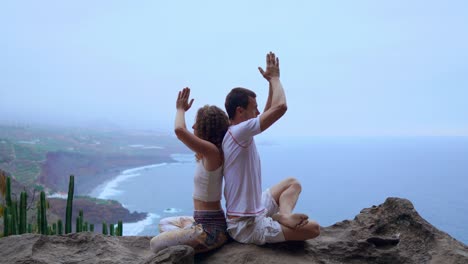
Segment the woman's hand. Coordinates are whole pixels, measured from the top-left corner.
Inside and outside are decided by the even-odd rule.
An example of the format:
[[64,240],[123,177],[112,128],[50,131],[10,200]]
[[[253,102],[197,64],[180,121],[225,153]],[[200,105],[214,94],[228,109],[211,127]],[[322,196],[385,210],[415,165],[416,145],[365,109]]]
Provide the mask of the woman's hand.
[[179,109],[186,111],[188,111],[191,107],[194,100],[193,97],[190,101],[190,104],[189,102],[190,92],[190,88],[187,87],[180,91],[179,90],[178,97],[176,103],[176,108]]

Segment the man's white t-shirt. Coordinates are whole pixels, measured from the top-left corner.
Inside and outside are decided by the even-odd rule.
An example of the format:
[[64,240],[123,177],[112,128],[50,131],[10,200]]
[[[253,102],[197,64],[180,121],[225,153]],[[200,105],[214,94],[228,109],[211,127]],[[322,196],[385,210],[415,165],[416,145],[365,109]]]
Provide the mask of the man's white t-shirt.
[[260,116],[243,122],[236,125],[230,126],[223,140],[222,147],[224,154],[224,171],[225,183],[224,194],[226,202],[226,210],[227,215],[238,216],[256,216],[261,214],[265,209],[261,201],[262,190],[261,187],[261,164],[260,160],[253,137],[261,132],[260,125]]

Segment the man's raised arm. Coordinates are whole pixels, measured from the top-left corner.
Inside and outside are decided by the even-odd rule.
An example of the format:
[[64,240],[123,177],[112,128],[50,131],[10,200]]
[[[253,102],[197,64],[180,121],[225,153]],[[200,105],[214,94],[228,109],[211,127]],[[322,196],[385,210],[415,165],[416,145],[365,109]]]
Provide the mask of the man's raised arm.
[[286,99],[283,87],[280,81],[279,59],[271,52],[266,55],[266,72],[260,67],[258,68],[263,77],[269,82],[269,93],[267,101],[264,112],[260,116],[260,125],[261,131],[265,131],[267,129],[274,123],[284,115],[287,110],[287,106]]

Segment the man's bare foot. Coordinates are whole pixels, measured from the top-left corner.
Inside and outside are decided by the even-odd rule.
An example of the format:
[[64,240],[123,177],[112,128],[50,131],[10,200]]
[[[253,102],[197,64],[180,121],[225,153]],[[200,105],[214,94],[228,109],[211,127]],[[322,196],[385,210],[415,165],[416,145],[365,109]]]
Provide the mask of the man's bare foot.
[[297,229],[300,228],[308,223],[308,216],[304,214],[281,214],[279,213],[272,216],[272,218],[276,221],[285,226],[293,229]]

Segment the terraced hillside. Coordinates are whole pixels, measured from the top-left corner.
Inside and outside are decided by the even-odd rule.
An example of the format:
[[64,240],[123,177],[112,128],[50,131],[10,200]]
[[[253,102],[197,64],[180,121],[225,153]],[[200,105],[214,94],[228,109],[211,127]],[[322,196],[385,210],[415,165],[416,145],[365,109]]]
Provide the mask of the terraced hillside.
[[153,132],[117,131],[95,131],[91,130],[62,128],[58,129],[21,126],[0,126],[0,168],[14,176],[20,182],[28,186],[53,191],[64,191],[69,174],[74,174],[79,180],[77,184],[78,194],[85,194],[91,191],[94,187],[113,176],[120,170],[133,167],[155,163],[171,161],[170,154],[183,152],[187,150],[171,136],[165,135],[158,135]]

